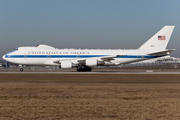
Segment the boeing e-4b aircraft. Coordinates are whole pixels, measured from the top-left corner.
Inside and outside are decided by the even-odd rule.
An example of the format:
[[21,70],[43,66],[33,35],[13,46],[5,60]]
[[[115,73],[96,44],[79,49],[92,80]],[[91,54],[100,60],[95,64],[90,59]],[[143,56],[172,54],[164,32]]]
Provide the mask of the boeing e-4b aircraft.
[[[54,65],[60,66],[62,68],[71,68],[76,67],[78,72],[79,71],[92,71],[91,67],[98,66],[109,66],[126,64],[139,61],[156,58],[168,55],[171,52],[175,50],[176,49],[166,49],[168,43],[175,26],[164,26],[162,29],[153,36],[137,49],[127,50],[120,50],[122,49],[114,50],[88,49],[59,49],[46,45],[41,44],[37,46],[31,47],[19,47],[15,49],[11,52],[7,53],[3,56],[3,59],[10,62],[22,65],[43,65],[47,66]],[[20,67],[20,71],[24,71],[22,67]]]

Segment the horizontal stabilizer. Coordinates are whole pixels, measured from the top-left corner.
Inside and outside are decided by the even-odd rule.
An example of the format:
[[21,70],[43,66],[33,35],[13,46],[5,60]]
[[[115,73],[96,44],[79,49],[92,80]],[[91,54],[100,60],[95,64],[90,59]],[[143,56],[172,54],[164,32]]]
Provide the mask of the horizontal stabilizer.
[[177,49],[170,49],[162,51],[154,52],[147,55],[158,56],[163,55],[167,55],[171,52],[175,51]]

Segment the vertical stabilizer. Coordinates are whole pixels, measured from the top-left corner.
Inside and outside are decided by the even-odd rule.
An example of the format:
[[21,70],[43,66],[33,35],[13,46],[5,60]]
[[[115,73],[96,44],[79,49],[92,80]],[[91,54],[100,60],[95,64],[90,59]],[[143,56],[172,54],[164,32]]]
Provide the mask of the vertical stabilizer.
[[164,26],[162,29],[153,36],[147,41],[142,45],[138,48],[140,49],[152,49],[165,50],[170,39],[170,38],[175,26]]

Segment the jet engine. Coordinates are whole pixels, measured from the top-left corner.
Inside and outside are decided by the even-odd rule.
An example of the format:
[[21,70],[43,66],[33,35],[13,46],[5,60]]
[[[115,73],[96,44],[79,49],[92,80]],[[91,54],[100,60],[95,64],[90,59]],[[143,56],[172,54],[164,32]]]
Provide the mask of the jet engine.
[[72,68],[73,67],[73,63],[69,61],[64,61],[62,62],[61,63],[61,68]]
[[98,60],[96,59],[86,59],[85,63],[87,67],[88,66],[97,66],[98,64]]

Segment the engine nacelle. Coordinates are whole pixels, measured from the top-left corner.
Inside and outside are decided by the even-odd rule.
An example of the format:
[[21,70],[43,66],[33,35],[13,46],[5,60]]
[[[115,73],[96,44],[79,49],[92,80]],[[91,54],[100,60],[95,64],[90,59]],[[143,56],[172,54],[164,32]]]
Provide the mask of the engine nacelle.
[[72,68],[73,67],[73,63],[68,61],[63,61],[65,62],[61,62],[61,68]]
[[86,66],[97,66],[98,64],[98,60],[96,59],[87,59],[85,62]]

